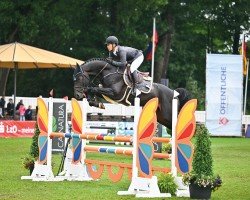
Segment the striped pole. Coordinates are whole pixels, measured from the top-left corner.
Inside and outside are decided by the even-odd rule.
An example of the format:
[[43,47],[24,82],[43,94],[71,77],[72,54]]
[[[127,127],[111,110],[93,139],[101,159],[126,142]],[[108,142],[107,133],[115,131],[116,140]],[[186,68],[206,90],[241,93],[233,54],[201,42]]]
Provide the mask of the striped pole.
[[[84,151],[89,152],[96,152],[103,153],[116,154],[120,154],[132,156],[133,154],[133,148],[126,147],[120,148],[122,147],[116,147],[98,146],[91,146],[89,145],[84,147]],[[154,158],[169,159],[170,159],[171,156],[169,154],[165,153],[154,153],[153,156]]]
[[[98,140],[110,141],[125,142],[132,142],[132,139],[134,139],[130,136],[107,136],[95,135],[75,134],[65,133],[57,132],[53,132],[49,135],[52,137],[79,138],[83,139]],[[94,146],[86,145],[83,149],[84,151],[91,152],[110,153],[118,154],[131,155],[132,155],[132,148],[111,147],[101,146]],[[158,153],[154,153],[153,156],[154,158],[165,159],[170,159],[171,157],[171,155],[170,154]],[[154,143],[155,142],[168,142],[171,140],[168,138],[160,138],[157,137],[153,138]]]
[[[110,141],[121,142],[133,142],[133,136],[107,136],[98,134],[90,133],[83,134],[65,133],[57,132],[53,132],[49,135],[52,137],[73,138],[78,138],[90,140]],[[155,142],[169,143],[171,139],[170,138],[166,138],[154,137],[153,136],[152,141]]]

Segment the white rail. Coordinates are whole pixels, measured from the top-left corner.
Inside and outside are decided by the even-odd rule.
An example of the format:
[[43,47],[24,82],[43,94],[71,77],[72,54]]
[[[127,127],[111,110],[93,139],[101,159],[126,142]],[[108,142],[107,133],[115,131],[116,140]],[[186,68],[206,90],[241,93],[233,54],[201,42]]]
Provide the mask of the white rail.
[[[94,114],[92,115],[99,114],[105,115],[120,116],[132,116],[134,111],[134,108],[121,105],[122,104],[114,104],[104,103],[106,110],[93,107],[90,108],[89,113]],[[17,103],[22,99],[25,106],[25,107],[29,107],[27,106],[31,105],[32,109],[35,109],[37,104],[37,98],[35,97],[16,97],[16,103]],[[201,123],[205,123],[206,119],[206,112],[204,111],[195,111],[196,121]],[[250,115],[242,115],[242,124],[250,124]],[[6,107],[9,100],[9,98],[12,98],[13,100],[13,96],[6,96],[5,99],[6,103],[5,105]],[[66,112],[72,112],[71,108],[70,101],[69,101],[66,103],[70,105],[66,106],[70,109]],[[47,102],[48,102],[49,98],[42,98]]]

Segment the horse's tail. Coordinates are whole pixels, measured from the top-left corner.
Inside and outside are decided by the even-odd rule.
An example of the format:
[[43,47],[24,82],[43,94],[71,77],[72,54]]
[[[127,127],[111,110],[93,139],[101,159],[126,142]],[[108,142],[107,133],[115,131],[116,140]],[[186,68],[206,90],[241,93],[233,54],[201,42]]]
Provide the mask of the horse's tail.
[[191,94],[184,88],[176,88],[178,89],[174,89],[179,93],[178,100],[179,98],[179,105],[180,103],[179,107],[179,110],[184,106],[186,102],[188,102],[191,98]]

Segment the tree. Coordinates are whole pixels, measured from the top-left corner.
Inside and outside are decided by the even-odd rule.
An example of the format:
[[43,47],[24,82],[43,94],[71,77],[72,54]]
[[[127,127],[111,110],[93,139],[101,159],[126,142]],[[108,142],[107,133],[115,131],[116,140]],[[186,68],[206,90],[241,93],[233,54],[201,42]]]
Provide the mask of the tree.
[[[205,75],[205,71],[206,51],[214,53],[234,53],[238,54],[238,50],[240,42],[239,39],[239,35],[245,30],[249,30],[249,6],[249,2],[244,0],[236,3],[225,0],[217,2],[206,1],[208,2],[200,1],[178,1],[170,2],[177,5],[173,8],[169,7],[169,13],[175,13],[173,21],[174,21],[173,32],[171,44],[171,49],[169,59],[169,64],[165,66],[167,72],[165,76],[170,79],[170,85],[172,88],[181,87],[192,88],[196,85],[196,91],[201,91],[200,95],[193,96],[199,98],[200,102],[198,107],[203,110],[204,108]],[[165,53],[163,57],[167,57],[167,53]],[[198,84],[193,84],[195,80]],[[200,96],[204,97],[200,100]],[[174,8],[177,8],[174,12]],[[201,101],[203,105],[200,105]]]
[[[74,37],[78,33],[71,29],[68,22],[64,17],[65,12],[59,9],[64,9],[68,6],[67,3],[61,4],[59,5],[65,5],[62,7],[58,6],[59,3],[56,1],[35,1],[37,2],[29,1],[22,1],[14,2],[5,0],[0,2],[0,23],[1,27],[5,27],[0,34],[0,44],[13,42],[18,41],[22,43],[25,43],[60,53],[65,53],[65,47],[66,41]],[[20,72],[18,79],[21,83],[17,85],[22,85],[22,80],[26,81],[28,76],[32,76],[33,81],[29,82],[30,85],[40,80],[37,71],[33,73],[28,70],[30,72]],[[9,69],[0,69],[1,80],[0,83],[0,92],[5,96],[5,88],[9,73]],[[18,90],[18,95],[23,94],[30,95],[32,94],[27,94],[27,90]],[[40,82],[40,87],[44,83],[48,83],[48,81],[44,82]],[[10,89],[12,95],[13,88],[12,83]],[[53,71],[47,71],[47,74],[53,73]],[[36,91],[37,94],[41,92]],[[10,74],[12,73],[10,70]],[[37,89],[39,90],[39,86]]]
[[[159,41],[155,56],[156,61],[155,65],[154,80],[159,83],[162,78],[169,78],[170,88],[185,87],[195,91],[194,96],[200,98],[199,108],[204,110],[205,70],[206,51],[214,53],[238,53],[240,33],[249,30],[249,23],[250,3],[246,0],[242,0],[235,2],[228,0],[213,1],[191,0],[175,0],[171,1],[161,0],[116,1],[102,0],[86,0],[58,1],[54,0],[46,1],[39,0],[35,2],[28,1],[15,3],[11,1],[3,0],[0,4],[0,26],[5,27],[0,33],[0,44],[17,41],[60,53],[83,60],[95,57],[107,57],[108,53],[104,44],[105,38],[110,35],[117,35],[121,44],[145,50],[152,35],[152,18],[156,17],[157,29],[159,36]],[[73,94],[72,72],[68,70],[27,70],[18,72],[18,87],[23,86],[17,89],[18,95],[33,96],[41,95],[46,96],[53,87],[57,92],[57,98],[68,94],[70,98]],[[8,75],[12,78],[13,72],[6,70],[4,75],[1,71],[0,92],[4,93],[5,79]],[[139,69],[143,71],[150,70],[150,63],[145,61]],[[13,83],[12,79],[7,84],[7,94],[12,94]],[[35,87],[30,90],[26,90],[31,85]]]

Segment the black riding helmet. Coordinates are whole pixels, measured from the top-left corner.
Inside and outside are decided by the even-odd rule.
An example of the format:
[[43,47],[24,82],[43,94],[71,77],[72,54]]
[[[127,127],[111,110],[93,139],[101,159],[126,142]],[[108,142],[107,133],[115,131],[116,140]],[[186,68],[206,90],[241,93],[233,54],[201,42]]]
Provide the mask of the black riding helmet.
[[106,44],[114,44],[118,45],[118,41],[117,37],[113,36],[109,36],[106,40]]

